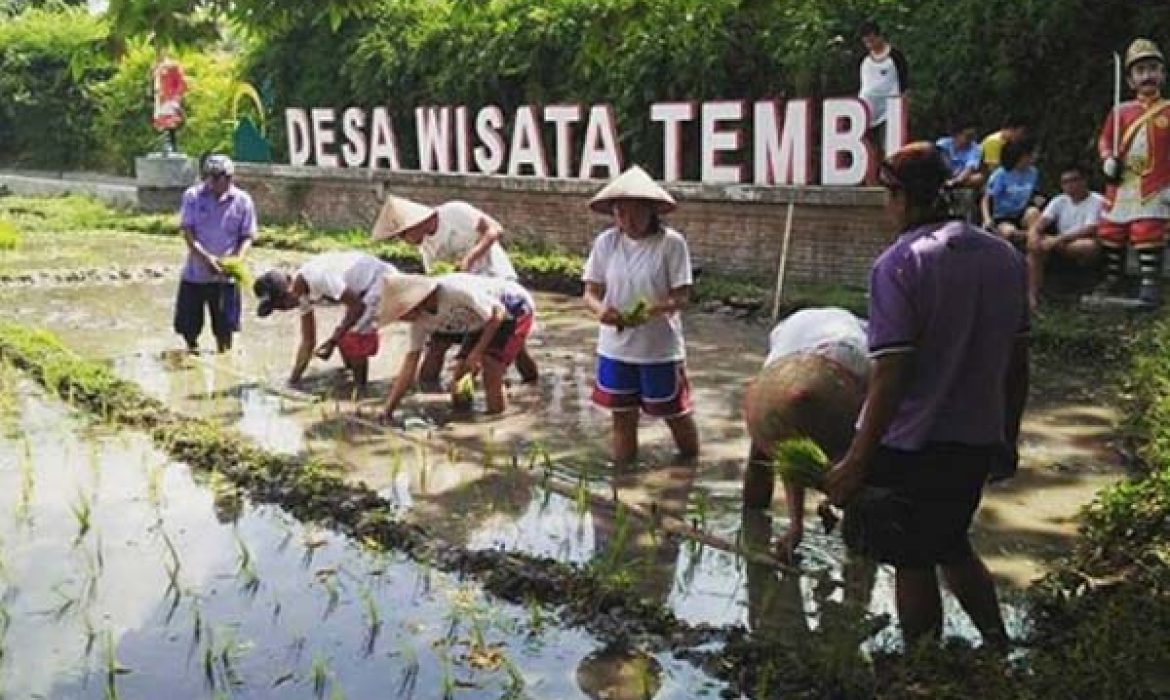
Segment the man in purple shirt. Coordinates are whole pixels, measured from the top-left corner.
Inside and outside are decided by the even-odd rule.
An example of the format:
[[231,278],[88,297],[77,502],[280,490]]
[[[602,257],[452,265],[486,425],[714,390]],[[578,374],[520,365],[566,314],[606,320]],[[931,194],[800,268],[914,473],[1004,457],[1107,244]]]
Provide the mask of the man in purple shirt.
[[219,353],[231,349],[232,334],[239,331],[241,301],[239,287],[224,273],[220,259],[231,256],[243,257],[251,246],[257,227],[254,207],[251,197],[232,183],[234,164],[227,156],[214,154],[207,157],[202,166],[203,182],[188,189],[183,195],[180,216],[180,225],[188,250],[177,298],[173,329],[185,339],[189,351],[196,353],[204,322],[204,306],[208,310]]
[[[896,567],[896,607],[907,645],[924,638],[937,638],[943,628],[938,572],[982,633],[985,643],[1001,648],[1007,640],[991,574],[970,545],[968,531],[987,479],[1003,478],[1015,471],[1017,438],[1028,385],[1028,314],[1025,261],[1008,243],[959,221],[947,221],[942,190],[950,174],[936,147],[924,141],[906,146],[884,162],[878,174],[887,191],[887,212],[902,234],[876,261],[871,273],[868,339],[873,366],[865,404],[850,450],[829,474],[826,487],[833,502],[846,507],[845,538],[851,550]],[[883,505],[874,505],[875,489],[887,489]]]

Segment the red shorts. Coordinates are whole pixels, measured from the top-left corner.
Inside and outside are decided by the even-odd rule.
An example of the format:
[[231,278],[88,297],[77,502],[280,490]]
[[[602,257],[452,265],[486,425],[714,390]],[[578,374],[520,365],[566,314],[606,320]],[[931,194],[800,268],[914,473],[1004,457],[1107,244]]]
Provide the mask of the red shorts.
[[377,331],[366,333],[359,333],[351,331],[344,334],[336,345],[344,360],[363,360],[376,355],[379,349],[379,336]]
[[[512,364],[525,344],[534,324],[534,314],[528,313],[512,319],[505,319],[487,346],[485,354],[507,367]],[[480,339],[480,333],[473,333],[465,337],[457,357],[465,360]]]
[[1098,225],[1098,235],[1103,245],[1114,247],[1124,247],[1128,241],[1136,248],[1147,248],[1164,246],[1167,220],[1159,219],[1139,219],[1124,223],[1114,223],[1102,219]]

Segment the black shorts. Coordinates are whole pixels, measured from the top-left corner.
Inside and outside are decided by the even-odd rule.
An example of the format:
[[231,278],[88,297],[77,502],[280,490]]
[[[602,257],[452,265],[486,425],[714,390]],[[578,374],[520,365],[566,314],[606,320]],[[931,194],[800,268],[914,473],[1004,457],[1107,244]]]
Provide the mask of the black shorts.
[[240,330],[241,298],[238,286],[232,283],[200,283],[181,281],[177,295],[173,323],[175,332],[189,339],[197,339],[203,330],[205,313],[210,316],[213,333],[217,339],[231,338],[231,334]]
[[869,502],[855,501],[846,508],[843,532],[846,544],[850,551],[880,562],[908,568],[924,568],[964,561],[973,555],[968,532],[991,469],[1003,456],[1002,446],[975,446],[952,443],[931,443],[917,451],[904,451],[882,446],[870,466],[866,486],[886,490],[887,498]]
[[1027,230],[1023,223],[1024,212],[1022,212],[1017,215],[1011,216],[994,217],[993,222],[996,227],[1003,223],[1010,223],[1018,229],[1022,231]]

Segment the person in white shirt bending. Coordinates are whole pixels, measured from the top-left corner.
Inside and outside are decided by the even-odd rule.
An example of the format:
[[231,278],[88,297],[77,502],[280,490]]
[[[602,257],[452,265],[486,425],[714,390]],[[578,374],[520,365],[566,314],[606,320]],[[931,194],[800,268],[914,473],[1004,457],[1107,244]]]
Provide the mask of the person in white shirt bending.
[[636,165],[601,190],[589,203],[595,212],[614,216],[614,225],[596,238],[583,272],[584,302],[599,322],[597,368],[592,398],[595,404],[612,412],[613,424],[612,452],[615,463],[624,464],[636,459],[638,448],[637,434],[640,412],[667,421],[681,457],[690,458],[699,452],[699,436],[692,412],[692,400],[685,368],[685,348],[681,312],[687,304],[693,282],[690,257],[684,236],[663,224],[658,217],[677,208],[673,198]]
[[1062,170],[1060,182],[1062,193],[1053,199],[1027,233],[1027,255],[1029,286],[1029,302],[1033,312],[1038,306],[1046,261],[1053,254],[1067,258],[1081,265],[1095,264],[1101,256],[1101,247],[1097,239],[1097,226],[1105,200],[1103,196],[1088,189],[1085,171],[1075,164]]
[[253,290],[258,300],[257,315],[262,318],[276,311],[299,309],[301,317],[299,347],[288,383],[295,384],[300,381],[313,355],[317,340],[314,306],[342,304],[346,307],[345,315],[329,338],[316,349],[316,356],[327,361],[335,349],[339,350],[345,365],[353,374],[356,387],[363,391],[367,383],[369,358],[378,353],[379,341],[376,319],[382,291],[382,278],[398,273],[394,266],[371,255],[359,252],[332,252],[314,256],[291,276],[280,270],[270,270],[254,281]]
[[504,373],[524,349],[535,320],[535,303],[530,294],[516,281],[463,273],[453,273],[437,276],[404,274],[385,278],[381,306],[378,312],[378,323],[409,322],[409,347],[385,402],[383,418],[389,420],[403,398],[414,384],[420,358],[427,341],[436,333],[451,333],[463,338],[451,387],[452,403],[457,407],[466,405],[468,397],[460,390],[460,381],[466,375],[482,374],[487,414],[501,413],[506,407],[503,380]]
[[[444,265],[454,266],[451,270],[518,282],[518,275],[501,243],[503,228],[495,219],[467,202],[452,201],[432,207],[392,195],[387,197],[373,229],[373,238],[377,240],[399,238],[420,249],[426,274],[438,274]],[[419,370],[419,380],[422,385],[432,387],[438,384],[446,352],[452,346],[462,342],[464,338],[444,333],[436,333],[431,336]],[[538,376],[535,362],[525,348],[516,359],[516,366],[524,382],[535,382]]]

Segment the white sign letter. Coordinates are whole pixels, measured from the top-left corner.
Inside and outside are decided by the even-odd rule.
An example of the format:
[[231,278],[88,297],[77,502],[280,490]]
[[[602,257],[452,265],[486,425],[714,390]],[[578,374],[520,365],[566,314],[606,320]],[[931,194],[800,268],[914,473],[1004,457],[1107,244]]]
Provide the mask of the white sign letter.
[[664,181],[677,181],[681,179],[682,173],[681,157],[682,153],[682,143],[680,123],[694,121],[696,109],[695,104],[690,102],[665,102],[652,104],[651,109],[651,121],[663,123]]
[[369,167],[373,169],[378,167],[379,162],[385,160],[390,169],[396,171],[400,169],[399,155],[396,138],[388,111],[385,107],[379,106],[374,108],[372,115],[369,154]]
[[906,104],[904,95],[887,99],[887,118],[885,130],[885,153],[892,154],[904,146],[907,140],[907,119]]
[[863,183],[868,171],[870,158],[868,145],[864,139],[868,117],[867,107],[857,98],[831,98],[823,101],[821,169],[821,184],[828,186],[855,186]]
[[504,121],[503,114],[499,107],[493,105],[482,108],[477,115],[476,122],[476,129],[478,137],[483,145],[475,148],[474,157],[477,169],[482,173],[489,175],[493,175],[499,172],[504,162],[504,143],[499,131],[503,127]]
[[317,166],[324,167],[338,167],[339,163],[337,155],[327,151],[327,148],[335,143],[335,135],[333,129],[333,123],[335,119],[335,114],[333,110],[328,108],[313,108],[311,113],[315,158]]
[[555,126],[556,177],[567,178],[572,177],[571,171],[572,163],[572,141],[571,124],[578,122],[582,119],[582,111],[580,105],[549,105],[544,110],[544,121]]
[[342,147],[342,159],[346,167],[362,167],[367,154],[367,146],[364,131],[366,116],[364,110],[356,107],[352,107],[345,110],[342,119],[343,130],[346,140]]
[[708,183],[738,183],[742,181],[742,165],[720,165],[718,156],[720,152],[736,151],[741,147],[742,133],[740,129],[722,131],[718,129],[719,122],[743,119],[744,102],[712,102],[702,104],[701,125],[701,181]]
[[778,121],[778,103],[772,99],[755,103],[753,124],[754,138],[753,160],[754,166],[754,183],[758,185],[808,185],[810,150],[808,144],[810,109],[808,100],[791,100],[786,105],[782,131]]
[[621,170],[621,157],[612,109],[607,105],[595,105],[590,108],[590,114],[584,139],[578,178],[583,179],[590,179],[595,169],[603,167],[606,171],[605,178],[615,177]]
[[516,111],[511,140],[508,174],[512,176],[518,176],[523,166],[530,166],[533,170],[533,175],[542,178],[548,178],[548,168],[540,133],[532,106],[521,106]]
[[467,106],[460,106],[455,109],[456,166],[458,173],[467,174],[471,171],[470,166],[471,156],[469,123]]
[[415,109],[416,125],[419,159],[419,170],[426,172],[437,171],[441,173],[450,173],[451,132],[451,111],[449,107],[421,107]]
[[289,165],[299,166],[306,165],[310,157],[312,144],[311,144],[309,120],[305,110],[297,108],[288,108],[286,112],[286,128],[288,143]]

